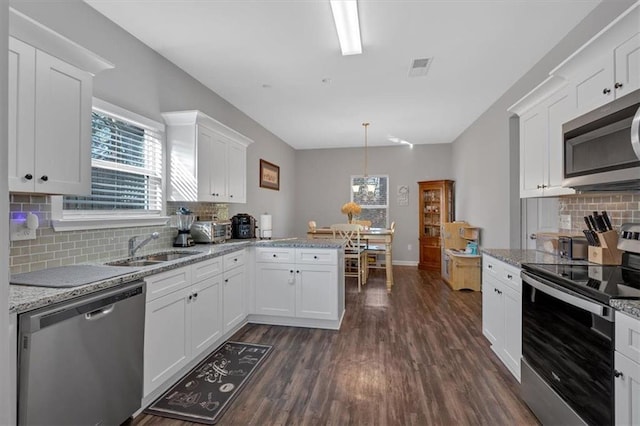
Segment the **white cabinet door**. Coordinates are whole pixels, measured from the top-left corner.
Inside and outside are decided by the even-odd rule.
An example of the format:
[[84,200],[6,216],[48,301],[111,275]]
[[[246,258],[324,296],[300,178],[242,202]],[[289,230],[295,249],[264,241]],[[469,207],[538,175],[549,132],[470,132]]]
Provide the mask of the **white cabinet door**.
[[575,98],[576,112],[576,116],[584,114],[608,102],[614,100],[614,77],[613,60],[611,51],[606,51],[587,60],[583,65],[570,79]]
[[238,267],[229,271],[225,271],[224,275],[223,294],[223,307],[224,323],[223,330],[225,333],[240,323],[246,318],[245,287],[245,272],[243,267]]
[[191,292],[188,298],[188,302],[191,310],[191,358],[195,357],[211,346],[223,334],[222,301],[222,273],[194,284],[191,288]]
[[212,132],[211,136],[212,156],[210,160],[200,164],[201,167],[207,167],[211,169],[209,184],[210,195],[213,197],[213,201],[222,202],[228,201],[228,191],[227,187],[229,166],[226,154],[227,146],[227,142],[217,134]]
[[632,37],[616,48],[614,52],[615,64],[615,83],[614,88],[616,92],[616,98],[623,96],[635,90],[640,88],[640,31]]
[[516,378],[520,381],[520,362],[522,351],[522,332],[521,328],[522,322],[522,310],[521,295],[509,288],[503,286],[503,293],[501,294],[503,305],[504,314],[503,318],[504,324],[504,333],[502,341],[502,360]]
[[191,346],[189,329],[191,321],[189,307],[187,303],[190,292],[188,287],[146,303],[145,322],[144,351],[144,377],[143,396],[148,395],[167,379],[180,370],[190,359],[190,350]]
[[615,368],[617,377],[614,378],[615,421],[617,425],[640,425],[640,365],[620,353],[621,352],[615,351]]
[[547,146],[547,125],[546,112],[542,105],[538,105],[524,115],[520,119],[520,196],[523,198],[542,195],[542,185],[545,180],[546,154]]
[[492,345],[500,347],[503,333],[503,321],[502,298],[498,291],[499,284],[494,279],[489,277],[483,273],[482,296],[482,326],[483,334],[489,341]]
[[19,192],[32,192],[34,188],[35,128],[35,48],[16,39],[10,37],[9,41],[8,128],[9,137],[8,152],[8,166],[9,190]]
[[547,113],[548,127],[547,149],[545,155],[545,163],[546,163],[544,184],[546,186],[543,191],[544,196],[556,196],[561,195],[574,194],[576,190],[561,187],[564,174],[564,145],[562,125],[571,119],[575,113],[575,109],[574,102],[568,89],[565,87],[551,97],[545,103],[545,108]]
[[227,147],[228,181],[228,201],[235,203],[246,203],[246,147],[237,143],[229,141]]
[[255,312],[258,314],[293,317],[296,312],[295,306],[296,302],[296,284],[295,265],[274,262],[264,263],[256,263],[255,305]]
[[337,270],[336,266],[314,265],[297,265],[296,274],[296,316],[302,318],[336,320],[338,319],[338,299]]
[[41,51],[36,51],[36,71],[35,174],[34,179],[36,192],[65,194],[88,195],[91,189],[91,125],[92,81],[90,74]]

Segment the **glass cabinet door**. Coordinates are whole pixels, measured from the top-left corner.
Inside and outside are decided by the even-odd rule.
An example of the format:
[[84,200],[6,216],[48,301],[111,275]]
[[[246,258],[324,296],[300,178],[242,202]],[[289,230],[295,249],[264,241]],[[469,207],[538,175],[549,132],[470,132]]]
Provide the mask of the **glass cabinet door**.
[[423,224],[422,237],[440,237],[441,213],[441,204],[442,190],[438,188],[434,188],[432,189],[425,189],[422,193]]

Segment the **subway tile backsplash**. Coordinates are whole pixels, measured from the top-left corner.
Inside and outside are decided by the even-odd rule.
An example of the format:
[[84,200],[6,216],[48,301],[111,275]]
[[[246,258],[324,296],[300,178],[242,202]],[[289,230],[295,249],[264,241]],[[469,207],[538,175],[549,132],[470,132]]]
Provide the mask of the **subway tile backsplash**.
[[[178,231],[168,226],[135,227],[79,231],[71,231],[55,232],[51,225],[51,205],[50,196],[10,193],[10,217],[23,217],[28,211],[38,215],[40,225],[36,232],[36,240],[10,241],[10,273],[14,274],[39,270],[53,267],[92,262],[99,262],[128,257],[128,239],[135,235],[145,236],[157,231],[161,234],[157,240],[153,240],[140,250],[140,254],[172,248],[172,243]],[[228,206],[224,204],[167,202],[167,215],[173,214],[180,206],[185,206],[202,218],[216,217],[220,219],[228,219]]]
[[560,230],[570,232],[582,235],[582,230],[586,228],[583,218],[595,211],[601,212],[606,210],[612,222],[613,228],[617,230],[623,223],[632,222],[640,222],[640,193],[617,193],[613,194],[601,194],[585,195],[585,194],[560,197],[559,202],[559,214],[564,215],[571,214],[571,230]]

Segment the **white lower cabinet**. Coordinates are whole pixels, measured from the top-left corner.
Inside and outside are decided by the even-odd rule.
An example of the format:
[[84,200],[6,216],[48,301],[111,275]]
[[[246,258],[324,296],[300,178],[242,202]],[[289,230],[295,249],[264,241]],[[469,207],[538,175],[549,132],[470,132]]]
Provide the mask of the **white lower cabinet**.
[[482,328],[484,336],[488,339],[491,344],[492,349],[513,375],[520,381],[520,363],[522,348],[522,289],[519,269],[485,254],[483,258],[483,281],[482,290],[483,294],[482,321]]
[[[146,397],[173,376],[180,372],[205,351],[214,347],[220,343],[227,333],[246,320],[245,295],[244,249],[227,255],[210,259],[188,266],[146,277],[147,295],[145,321],[144,377],[143,396]],[[225,265],[229,265],[229,271],[225,271]]]
[[338,308],[337,299],[338,285],[327,285],[337,283],[337,274],[335,266],[317,265],[306,265],[297,265],[296,272],[296,295],[295,312],[297,317],[316,319],[323,319],[332,320],[338,318]]
[[341,284],[338,272],[338,250],[334,249],[284,248],[256,247],[255,287],[254,304],[252,320],[268,323],[337,329],[344,311],[344,297],[339,295],[344,293],[344,277]]
[[615,312],[615,354],[614,358],[615,372],[614,386],[615,410],[615,424],[620,425],[640,425],[640,319],[636,319],[620,312]]
[[225,333],[232,329],[239,324],[246,320],[247,313],[246,304],[246,287],[245,256],[246,250],[235,252],[224,256],[224,271],[223,283],[224,281],[223,293],[224,331]]

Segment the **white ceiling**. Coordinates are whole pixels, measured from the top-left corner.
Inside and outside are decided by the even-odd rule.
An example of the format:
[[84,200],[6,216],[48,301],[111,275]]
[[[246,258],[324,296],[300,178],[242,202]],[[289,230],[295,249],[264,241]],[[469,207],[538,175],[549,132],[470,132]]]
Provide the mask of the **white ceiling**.
[[[371,122],[368,139],[371,146],[394,145],[386,139],[393,136],[418,144],[451,142],[539,60],[598,4],[598,0],[507,0],[439,1],[417,0],[359,0],[359,15],[364,54],[342,57],[328,0],[198,0],[85,0],[93,7],[178,66],[296,149],[363,146],[364,137],[363,121]],[[433,57],[428,74],[423,77],[408,77],[412,59]]]

